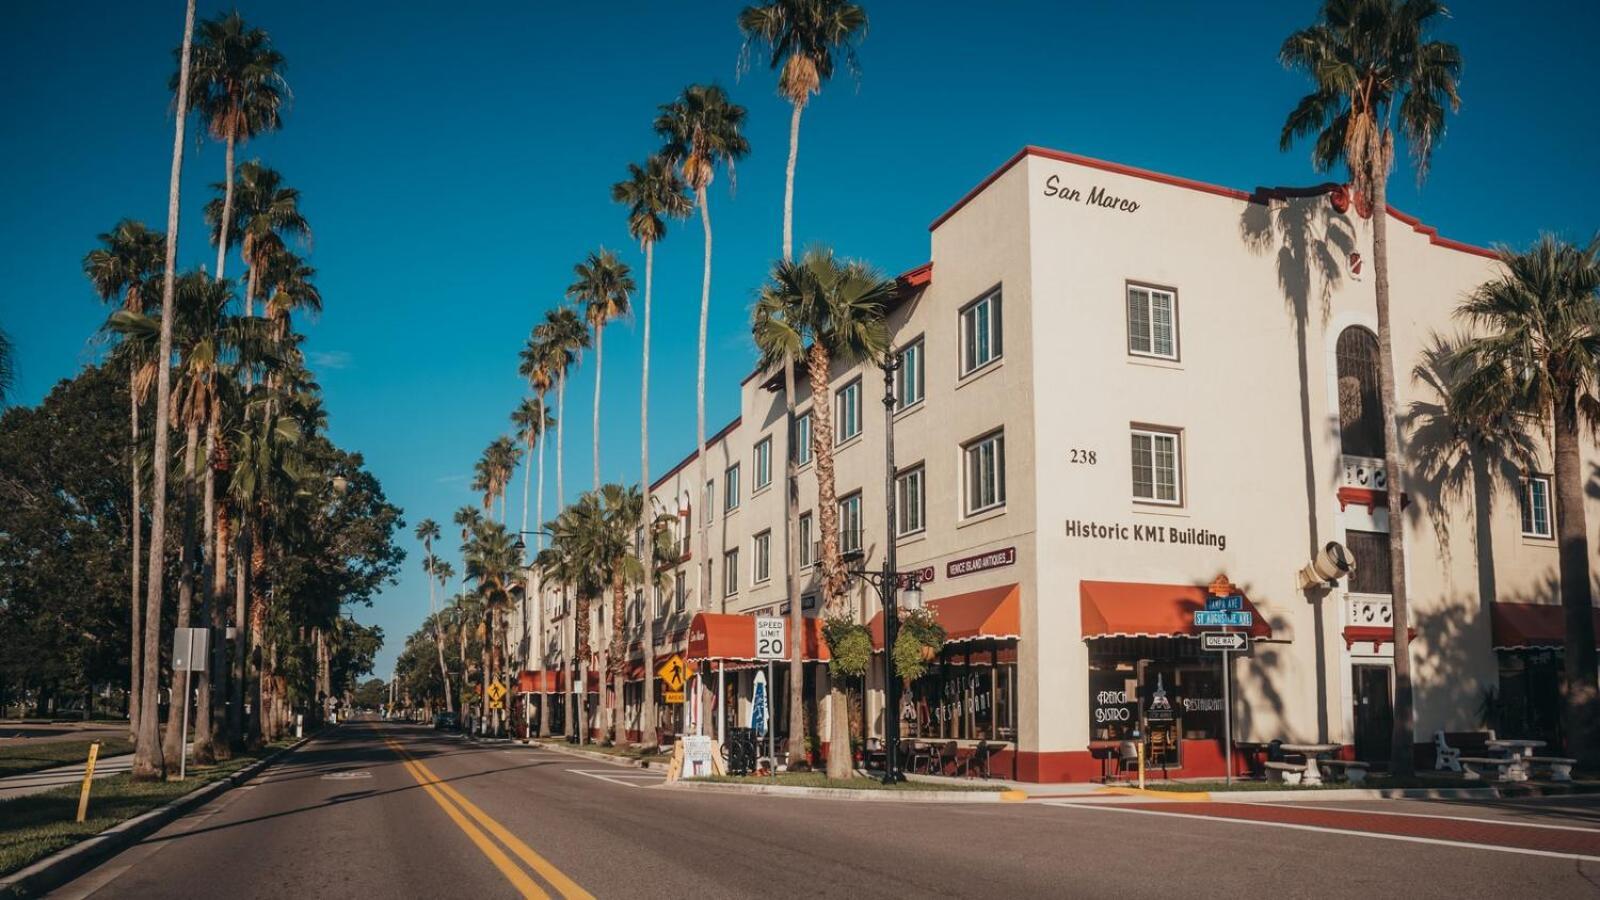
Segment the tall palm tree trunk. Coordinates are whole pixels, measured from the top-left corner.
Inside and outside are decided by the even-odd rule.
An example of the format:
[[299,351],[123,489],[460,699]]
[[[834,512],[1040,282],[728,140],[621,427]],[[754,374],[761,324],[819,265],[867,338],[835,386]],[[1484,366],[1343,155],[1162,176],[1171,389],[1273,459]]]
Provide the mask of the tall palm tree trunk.
[[650,372],[651,319],[654,241],[645,241],[644,245],[645,263],[641,363],[641,493],[643,498],[641,522],[644,550],[645,596],[641,613],[643,627],[642,642],[643,680],[641,698],[640,725],[641,741],[647,748],[658,744],[656,731],[657,721],[655,704],[654,627],[655,612],[654,605],[655,564],[649,452],[649,396]]
[[1588,768],[1600,764],[1600,743],[1595,732],[1600,728],[1600,687],[1596,680],[1597,655],[1586,517],[1580,419],[1576,391],[1570,387],[1563,390],[1555,411],[1554,436],[1554,475],[1556,494],[1556,525],[1562,602],[1565,610],[1566,636],[1563,656],[1566,685],[1563,713],[1566,753],[1579,759]]
[[[702,219],[704,244],[702,290],[698,331],[697,386],[696,392],[698,481],[695,489],[701,492],[703,502],[707,501],[705,487],[708,481],[705,396],[707,337],[712,268],[712,230],[706,190],[703,183],[696,186],[696,198]],[[697,568],[701,575],[698,593],[698,605],[701,611],[709,611],[713,570],[710,558],[709,524],[715,511],[708,508],[702,511],[700,518],[700,564]],[[703,685],[699,697],[695,698],[703,710],[709,710],[712,694],[710,688]],[[699,720],[704,722],[708,719],[703,713]]]
[[1396,379],[1393,359],[1387,236],[1386,174],[1388,170],[1387,148],[1381,145],[1367,157],[1375,168],[1373,179],[1373,224],[1375,300],[1378,323],[1380,392],[1383,421],[1393,621],[1394,708],[1390,771],[1397,776],[1409,776],[1414,769],[1414,705],[1408,629],[1409,621],[1402,499],[1403,486],[1396,412]]
[[[541,680],[539,727],[539,737],[549,737],[549,727],[548,684],[543,681],[546,677],[544,673],[547,663],[545,648],[546,611],[545,606],[545,588],[542,575],[539,580],[537,600],[538,629],[533,646],[537,649],[538,668]],[[545,414],[545,394],[541,390],[539,397],[541,425],[538,446],[538,461],[537,512],[538,526],[541,530],[544,526],[543,503],[545,490],[544,479],[544,450],[547,442],[543,422]],[[538,533],[536,539],[538,549],[543,550],[543,533]]]
[[176,98],[175,134],[169,185],[169,196],[157,382],[155,434],[153,444],[152,520],[147,571],[146,612],[144,622],[141,714],[132,771],[135,778],[147,781],[165,776],[158,721],[158,683],[160,669],[161,603],[164,593],[164,556],[170,419],[171,367],[181,178],[195,9],[195,0],[188,0],[180,59],[179,83]]
[[[839,524],[835,478],[829,354],[820,344],[813,343],[807,351],[807,363],[812,395],[812,439],[818,489],[818,515],[822,544],[821,562],[823,591],[827,613],[831,617],[849,616],[849,612],[845,605],[846,578],[840,553]],[[833,778],[849,778],[851,773],[848,697],[840,683],[830,683],[829,748],[827,754],[827,774]]]
[[228,245],[228,239],[234,195],[234,183],[235,135],[231,129],[226,139],[225,160],[225,181],[224,202],[219,224],[219,236],[216,263],[216,280],[223,281]]
[[251,713],[248,723],[247,740],[252,747],[261,745],[266,726],[267,712],[266,703],[271,691],[270,678],[272,671],[265,641],[267,610],[260,579],[264,565],[264,547],[252,531],[250,546],[250,557],[246,565],[249,572],[249,651],[253,670],[250,677]]
[[435,621],[435,638],[437,654],[445,697],[446,711],[454,713],[455,706],[450,677],[444,654],[444,644],[445,636],[436,616]]
[[248,638],[247,600],[249,591],[248,560],[252,552],[250,534],[250,521],[247,512],[242,508],[238,511],[239,527],[233,551],[234,567],[234,606],[232,619],[234,627],[228,714],[228,733],[230,745],[236,748],[243,748],[246,738],[246,721],[244,716],[245,690],[249,649]]
[[[194,584],[198,575],[196,564],[196,476],[195,472],[199,440],[199,422],[190,422],[186,429],[185,460],[182,485],[183,501],[179,563],[179,594],[175,628],[189,628],[193,606]],[[175,669],[171,672],[170,693],[171,709],[165,732],[164,749],[168,769],[178,767],[184,750],[183,737],[186,724],[184,720],[184,698],[194,685],[189,671],[180,672]]]
[[195,757],[198,762],[212,762],[215,758],[214,747],[213,692],[218,682],[218,643],[214,627],[215,609],[214,573],[215,565],[214,541],[217,522],[215,503],[215,471],[212,464],[216,447],[216,434],[214,422],[208,414],[206,434],[202,500],[203,524],[199,555],[201,599],[196,618],[207,630],[207,666],[198,681],[196,702]]
[[[804,740],[804,619],[801,599],[798,595],[796,578],[798,563],[796,540],[798,508],[798,485],[796,455],[790,447],[785,459],[784,539],[785,594],[790,604],[789,709],[789,744],[791,761]],[[804,94],[792,101],[789,153],[786,165],[784,211],[782,239],[782,256],[786,262],[792,260],[793,193]],[[783,363],[785,393],[786,449],[795,437],[795,392],[794,359],[786,354]]]
[[593,487],[597,492],[600,488],[600,427],[601,387],[603,367],[603,324],[595,327],[595,379],[592,423]]
[[801,116],[804,107],[803,100],[792,101],[792,110],[789,139],[789,152],[786,165],[782,246],[783,259],[788,262],[792,257],[792,231],[794,183],[798,152]]
[[211,690],[211,708],[208,714],[210,729],[200,733],[206,737],[212,758],[227,758],[230,754],[231,720],[225,699],[229,694],[231,680],[228,676],[228,652],[223,640],[226,627],[225,597],[227,586],[228,549],[232,541],[232,526],[226,501],[217,502],[212,556],[210,563],[212,585],[207,599],[212,648],[210,674],[213,679]]
[[494,619],[492,611],[485,607],[484,614],[484,637],[480,652],[480,661],[482,665],[480,680],[481,696],[482,700],[481,707],[483,714],[481,718],[480,734],[488,734],[492,717],[489,705],[488,688],[492,679],[494,628]]
[[132,496],[131,539],[132,552],[130,585],[131,595],[130,687],[128,697],[130,737],[137,738],[142,705],[142,653],[144,644],[143,621],[144,610],[141,601],[141,564],[143,521],[142,504],[142,477],[139,464],[139,407],[136,371],[130,371],[130,472]]

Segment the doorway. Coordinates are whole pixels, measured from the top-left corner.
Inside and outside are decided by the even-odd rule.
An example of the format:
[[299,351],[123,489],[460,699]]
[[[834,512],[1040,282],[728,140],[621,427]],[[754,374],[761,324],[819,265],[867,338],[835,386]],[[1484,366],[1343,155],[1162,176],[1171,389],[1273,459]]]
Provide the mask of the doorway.
[[1393,725],[1391,682],[1392,670],[1388,665],[1354,665],[1352,669],[1354,753],[1357,760],[1372,762],[1385,761],[1390,757]]

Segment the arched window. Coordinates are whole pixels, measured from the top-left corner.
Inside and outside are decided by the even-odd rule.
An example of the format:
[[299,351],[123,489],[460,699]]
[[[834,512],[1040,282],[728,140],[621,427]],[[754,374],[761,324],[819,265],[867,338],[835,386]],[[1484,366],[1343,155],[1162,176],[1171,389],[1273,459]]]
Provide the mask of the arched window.
[[1376,336],[1365,328],[1353,325],[1339,335],[1336,346],[1341,450],[1343,454],[1372,458],[1383,458],[1384,436],[1379,389],[1379,349]]

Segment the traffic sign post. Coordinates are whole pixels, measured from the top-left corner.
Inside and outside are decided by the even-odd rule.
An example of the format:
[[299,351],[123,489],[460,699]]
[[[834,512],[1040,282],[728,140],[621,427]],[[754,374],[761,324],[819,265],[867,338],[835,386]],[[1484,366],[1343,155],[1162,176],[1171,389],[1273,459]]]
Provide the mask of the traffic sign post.
[[786,619],[776,616],[758,616],[756,620],[756,658],[767,660],[767,705],[768,759],[772,779],[776,782],[775,730],[772,720],[772,690],[775,684],[773,673],[773,662],[787,657],[786,631],[789,624]]
[[1242,652],[1248,650],[1250,645],[1250,639],[1248,633],[1230,632],[1206,632],[1201,634],[1201,646],[1203,650],[1217,652]]
[[[1231,717],[1231,653],[1249,650],[1250,634],[1224,630],[1219,632],[1204,632],[1200,634],[1202,650],[1221,653],[1223,692],[1225,783],[1231,787],[1234,769]],[[1205,599],[1205,608],[1193,612],[1193,625],[1198,628],[1251,628],[1255,622],[1253,612],[1245,608],[1245,599],[1225,577],[1220,576],[1210,589]]]
[[186,780],[186,765],[188,750],[188,731],[190,696],[190,680],[193,672],[205,672],[210,632],[204,628],[174,628],[172,663],[173,672],[183,671],[184,677],[180,752],[180,780]]

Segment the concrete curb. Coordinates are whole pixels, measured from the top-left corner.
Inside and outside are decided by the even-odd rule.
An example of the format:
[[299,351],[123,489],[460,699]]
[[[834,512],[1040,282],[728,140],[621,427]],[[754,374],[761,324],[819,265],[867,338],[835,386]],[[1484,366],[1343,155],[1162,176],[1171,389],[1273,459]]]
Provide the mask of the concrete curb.
[[1572,796],[1600,792],[1586,788],[1554,790],[1540,788],[1491,786],[1473,788],[1357,788],[1310,790],[1245,791],[1236,792],[1168,791],[1157,789],[1115,788],[1074,796],[1034,796],[1029,799],[1082,803],[1175,802],[1279,803],[1284,802],[1338,802],[1368,800],[1480,800]]
[[1027,795],[1014,791],[940,791],[848,789],[680,780],[660,787],[664,789],[736,794],[761,794],[797,798],[877,802],[947,803],[992,803],[1021,802]]
[[627,768],[638,768],[666,772],[669,768],[665,760],[630,760],[599,752],[578,749],[562,744],[538,740],[534,740],[523,745],[565,754],[571,756]]
[[0,898],[11,900],[41,896],[83,874],[163,827],[182,815],[251,778],[314,739],[315,735],[302,739],[224,778],[199,787],[167,804],[124,821],[0,879]]

